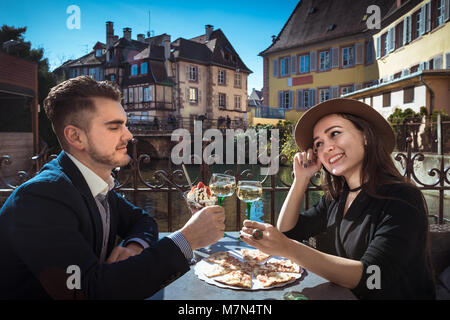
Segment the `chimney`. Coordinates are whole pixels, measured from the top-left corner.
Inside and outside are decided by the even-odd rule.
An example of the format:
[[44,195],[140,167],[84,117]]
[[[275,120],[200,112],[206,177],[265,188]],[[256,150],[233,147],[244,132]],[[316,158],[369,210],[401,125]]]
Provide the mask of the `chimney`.
[[171,75],[171,73],[169,61],[171,52],[171,46],[170,35],[165,35],[162,42],[164,49],[164,62],[167,75],[169,78]]
[[145,43],[145,34],[138,34],[137,36],[137,40],[141,42]]
[[205,41],[209,41],[210,39],[210,37],[213,31],[213,26],[211,25],[205,25]]
[[132,29],[127,27],[128,28],[123,28],[123,37],[128,40],[131,41],[131,35]]
[[276,43],[275,42],[277,38],[277,36],[275,35],[270,36],[272,37],[272,43]]
[[113,22],[109,21],[107,21],[106,24],[106,43],[107,49],[111,47],[114,41],[114,33]]

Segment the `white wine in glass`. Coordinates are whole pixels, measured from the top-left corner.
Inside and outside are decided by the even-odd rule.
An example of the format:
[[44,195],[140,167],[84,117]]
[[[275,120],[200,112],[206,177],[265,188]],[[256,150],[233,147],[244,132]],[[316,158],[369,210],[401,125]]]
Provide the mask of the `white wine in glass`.
[[250,219],[250,215],[252,203],[261,199],[263,191],[262,185],[260,181],[248,181],[244,180],[238,182],[237,190],[236,192],[238,198],[246,203],[247,209],[247,219]]
[[234,176],[227,175],[223,174],[213,173],[209,182],[209,187],[211,191],[218,199],[218,204],[222,206],[223,199],[230,196],[234,193],[236,185],[236,181]]

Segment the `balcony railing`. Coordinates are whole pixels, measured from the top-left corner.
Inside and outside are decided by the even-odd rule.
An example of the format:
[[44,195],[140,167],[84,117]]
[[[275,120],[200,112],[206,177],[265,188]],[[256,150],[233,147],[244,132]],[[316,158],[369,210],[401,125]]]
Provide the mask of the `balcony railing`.
[[[167,170],[159,170],[154,173],[154,182],[146,181],[143,177],[141,166],[151,161],[149,156],[144,154],[137,155],[137,139],[132,139],[132,160],[127,169],[120,172],[116,176],[118,183],[116,187],[117,191],[126,194],[128,199],[135,204],[138,202],[138,195],[161,192],[167,194],[166,206],[161,209],[167,214],[168,231],[173,231],[173,200],[179,190],[188,190],[189,186],[181,169],[173,170],[172,165],[169,158]],[[415,171],[417,163],[422,162],[425,156],[421,153],[413,154],[411,150],[412,139],[408,138],[408,149],[406,153],[399,153],[395,156],[395,160],[401,163],[404,170],[404,175],[408,180],[413,182],[422,190],[435,190],[438,194],[438,202],[437,211],[429,213],[430,217],[435,219],[435,223],[442,224],[450,221],[449,219],[444,217],[444,194],[450,191],[450,167],[444,167],[444,156],[441,157],[439,166],[428,170],[428,175],[435,180],[427,184],[419,179]],[[281,191],[286,191],[290,190],[290,185],[281,178],[279,174],[262,177],[263,192],[270,195],[270,222],[274,225],[276,221],[275,194]],[[0,203],[6,199],[20,184],[34,176],[39,170],[43,163],[51,160],[57,156],[46,156],[41,154],[31,159],[35,165],[28,172],[22,171],[18,173],[20,183],[15,185],[8,183],[0,174],[0,181],[4,185],[0,192]],[[208,165],[204,162],[200,165],[199,176],[191,177],[193,184],[203,181],[208,181],[211,173]],[[229,170],[224,172],[235,176],[237,181],[245,179],[253,179],[252,173],[248,170],[240,171],[242,166],[236,165],[235,171]],[[321,186],[312,182],[305,193],[305,208],[309,208],[312,204],[310,194],[321,190]],[[237,199],[235,204],[236,210],[235,224],[236,231],[241,229],[241,201]],[[6,166],[12,162],[11,157],[5,155],[0,158],[0,173],[2,166]],[[286,159],[281,155],[279,160],[282,164]],[[203,147],[206,148],[206,142]]]

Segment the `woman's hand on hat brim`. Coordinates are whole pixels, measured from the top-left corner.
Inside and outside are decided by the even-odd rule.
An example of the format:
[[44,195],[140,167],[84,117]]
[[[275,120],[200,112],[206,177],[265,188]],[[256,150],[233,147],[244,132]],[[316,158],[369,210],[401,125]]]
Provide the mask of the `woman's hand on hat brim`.
[[301,152],[297,153],[294,157],[293,166],[294,175],[295,179],[311,179],[317,171],[321,170],[322,164],[318,159],[316,155],[311,148],[305,152]]

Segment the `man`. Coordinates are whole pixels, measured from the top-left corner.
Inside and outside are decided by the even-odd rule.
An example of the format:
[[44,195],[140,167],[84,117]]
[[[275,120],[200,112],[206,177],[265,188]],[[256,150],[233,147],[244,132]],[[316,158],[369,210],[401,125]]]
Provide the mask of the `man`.
[[[126,147],[132,136],[126,126],[127,117],[120,103],[120,91],[106,82],[97,82],[86,75],[65,81],[52,89],[44,102],[44,108],[63,149],[58,158],[45,165],[38,174],[15,190],[0,211],[0,299],[142,299],[150,296],[172,280],[189,270],[189,262],[192,257],[192,250],[216,243],[224,234],[224,209],[217,206],[205,208],[193,215],[183,228],[158,242],[158,230],[154,219],[113,191],[114,183],[110,173],[113,168],[126,165],[130,160]],[[115,246],[116,235],[123,239],[122,245]],[[79,283],[72,277],[78,269],[80,277]]]

